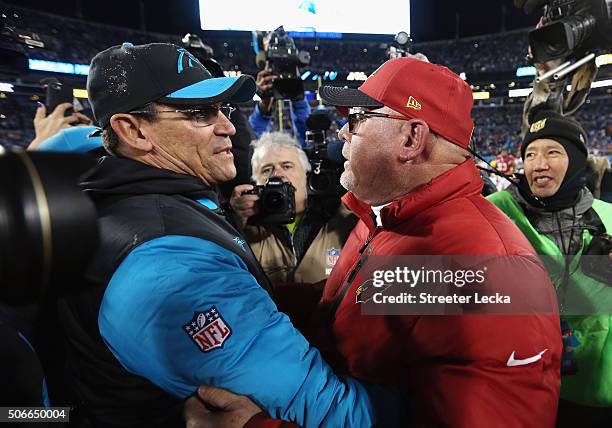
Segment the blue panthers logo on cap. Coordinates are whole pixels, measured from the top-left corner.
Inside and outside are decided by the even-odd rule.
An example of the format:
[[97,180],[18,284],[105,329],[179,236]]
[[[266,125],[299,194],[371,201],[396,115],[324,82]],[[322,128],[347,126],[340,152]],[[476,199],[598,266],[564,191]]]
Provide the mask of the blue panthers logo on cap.
[[[177,62],[177,72],[178,74],[182,73],[185,69],[195,67],[194,63],[202,67],[203,66],[198,59],[193,56],[190,52],[183,48],[178,48],[177,50],[179,54]],[[186,61],[186,67],[184,66]]]

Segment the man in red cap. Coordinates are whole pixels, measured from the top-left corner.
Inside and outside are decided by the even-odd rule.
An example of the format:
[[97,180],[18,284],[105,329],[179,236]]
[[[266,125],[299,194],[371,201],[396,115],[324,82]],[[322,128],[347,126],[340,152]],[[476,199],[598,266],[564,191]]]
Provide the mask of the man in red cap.
[[[397,58],[386,62],[357,89],[326,87],[319,89],[322,100],[338,108],[349,119],[338,135],[344,142],[343,154],[347,159],[340,183],[349,190],[342,201],[360,218],[326,284],[315,319],[315,331],[329,333],[312,335],[311,339],[338,373],[345,373],[364,381],[402,388],[407,398],[407,412],[411,426],[490,427],[550,427],[554,425],[560,384],[559,376],[561,345],[559,318],[551,306],[547,312],[530,305],[539,290],[553,296],[549,304],[555,304],[552,284],[529,242],[505,215],[481,196],[482,181],[467,149],[474,125],[470,116],[473,103],[470,87],[447,68],[410,58]],[[503,315],[488,307],[475,314],[464,311],[462,315],[388,314],[365,315],[367,299],[365,260],[374,256],[424,256],[484,256],[506,260],[508,264],[494,277],[494,287],[504,293],[515,293],[522,286],[524,305]],[[200,389],[201,397],[226,413],[209,413],[208,422],[242,412],[248,405],[229,393],[206,387]],[[247,427],[273,427],[282,425],[260,414],[250,420]]]

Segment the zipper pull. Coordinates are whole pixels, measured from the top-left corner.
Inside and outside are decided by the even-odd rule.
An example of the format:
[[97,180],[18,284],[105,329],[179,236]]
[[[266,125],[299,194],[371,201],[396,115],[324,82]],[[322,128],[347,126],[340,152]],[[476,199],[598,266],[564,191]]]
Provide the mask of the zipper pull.
[[362,246],[359,251],[359,254],[362,254],[365,250],[379,229],[379,227],[376,227],[375,229],[370,235]]

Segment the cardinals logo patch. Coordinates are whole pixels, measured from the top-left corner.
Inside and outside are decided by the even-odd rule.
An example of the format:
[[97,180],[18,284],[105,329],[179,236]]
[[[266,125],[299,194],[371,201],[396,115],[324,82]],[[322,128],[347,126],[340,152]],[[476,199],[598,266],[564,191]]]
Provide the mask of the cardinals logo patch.
[[224,343],[231,334],[231,330],[229,326],[225,321],[215,306],[203,312],[194,312],[194,316],[187,324],[183,325],[183,329],[187,334],[200,349],[203,352],[208,352],[217,348],[222,348]]

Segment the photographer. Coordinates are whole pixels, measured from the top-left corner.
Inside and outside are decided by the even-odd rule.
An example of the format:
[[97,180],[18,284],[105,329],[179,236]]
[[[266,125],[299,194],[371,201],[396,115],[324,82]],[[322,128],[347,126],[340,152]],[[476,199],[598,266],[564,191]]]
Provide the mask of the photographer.
[[[279,177],[295,186],[296,219],[293,223],[286,225],[246,226],[245,231],[249,243],[265,272],[274,284],[291,282],[304,283],[315,283],[326,279],[339,255],[346,239],[356,223],[356,219],[340,202],[339,197],[331,198],[307,197],[307,173],[312,169],[307,157],[295,139],[284,132],[264,133],[260,139],[253,143],[254,151],[252,159],[253,178],[258,185],[265,184],[270,177]],[[258,213],[258,195],[242,194],[252,189],[251,185],[236,186],[230,202],[231,206],[244,225],[250,217]]]
[[[276,100],[272,95],[273,82],[277,77],[271,69],[267,68],[258,72],[256,81],[257,87],[257,92],[260,96],[261,100],[257,102],[255,108],[249,118],[249,121],[257,138],[261,137],[264,132],[271,131],[272,119],[271,115],[274,110],[274,104]],[[293,99],[291,102],[291,118],[294,129],[293,131],[299,141],[301,146],[305,145],[306,120],[311,112],[311,107],[306,99],[301,99],[297,100]]]
[[57,135],[61,131],[65,129],[69,129],[74,126],[88,126],[92,125],[92,121],[85,115],[79,112],[73,112],[67,116],[66,113],[69,109],[73,109],[73,105],[69,103],[63,103],[59,105],[47,116],[45,104],[39,103],[33,122],[36,135],[35,139],[28,145],[28,150],[33,150],[38,148],[45,141]]
[[561,398],[557,426],[579,426],[598,427],[612,417],[612,337],[609,333],[612,323],[612,276],[610,270],[612,240],[609,235],[612,230],[612,204],[596,199],[585,186],[585,171],[587,155],[587,134],[577,122],[554,112],[541,110],[533,115],[530,128],[523,141],[521,155],[524,161],[525,175],[521,177],[518,187],[512,185],[508,190],[492,194],[489,199],[510,217],[521,230],[544,260],[558,293],[562,320],[564,351],[562,366]]

